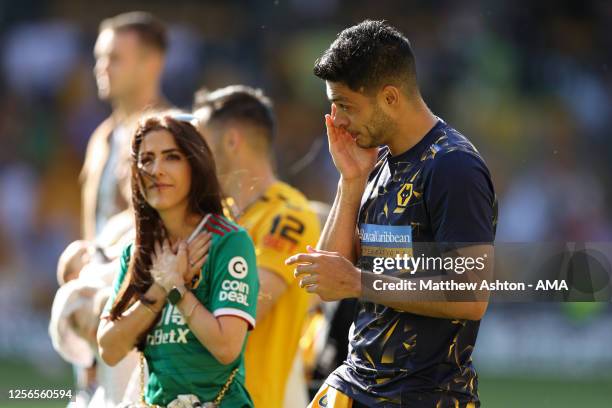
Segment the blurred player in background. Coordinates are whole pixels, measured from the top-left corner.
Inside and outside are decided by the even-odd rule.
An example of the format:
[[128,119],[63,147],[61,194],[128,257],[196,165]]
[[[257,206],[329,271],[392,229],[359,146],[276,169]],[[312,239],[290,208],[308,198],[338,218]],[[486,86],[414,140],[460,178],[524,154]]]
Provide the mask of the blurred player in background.
[[[60,284],[75,278],[80,278],[59,290],[54,307],[56,313],[51,325],[52,337],[61,354],[67,356],[65,350],[75,346],[59,340],[74,328],[77,336],[71,336],[78,343],[79,334],[89,334],[81,337],[86,343],[91,343],[90,330],[79,330],[80,327],[90,328],[98,324],[100,311],[99,304],[108,293],[108,288],[117,269],[110,261],[116,258],[126,241],[131,239],[133,234],[133,215],[127,210],[130,202],[129,181],[129,156],[130,138],[140,117],[144,113],[166,108],[168,104],[159,92],[168,41],[165,26],[151,14],[143,12],[128,12],[105,20],[101,23],[94,51],[96,62],[94,71],[100,99],[110,102],[113,110],[111,116],[99,125],[90,138],[81,175],[82,189],[82,230],[84,241],[80,241],[81,251],[87,247],[88,259],[82,266],[90,266],[88,274],[59,263],[58,271],[71,271],[64,276],[57,276]],[[95,365],[87,369],[75,366],[79,393],[78,404],[86,404],[97,385],[102,385],[106,392],[90,402],[99,406],[104,402],[113,405],[121,401],[136,360],[128,358],[120,368],[112,369],[99,362],[96,375]],[[77,362],[94,361],[89,357],[77,358],[74,353],[68,361]],[[64,319],[74,324],[63,324]]]
[[[462,135],[432,114],[421,97],[416,79],[415,61],[409,41],[396,29],[380,21],[365,21],[343,31],[315,64],[314,74],[326,81],[327,95],[332,104],[331,115],[325,116],[331,155],[341,176],[335,201],[319,242],[319,249],[291,257],[287,263],[297,264],[296,273],[303,287],[327,301],[358,297],[361,303],[350,331],[349,353],[344,363],[331,374],[311,403],[311,407],[393,407],[438,408],[479,406],[477,375],[471,359],[481,319],[487,307],[487,302],[416,301],[408,295],[403,299],[389,299],[389,292],[375,291],[362,281],[372,275],[372,257],[365,249],[394,249],[387,244],[408,236],[406,249],[414,243],[435,243],[439,252],[431,255],[474,257],[491,253],[495,233],[496,201],[488,169],[474,146]],[[397,282],[399,278],[385,273],[375,276],[383,282]]]
[[129,171],[127,163],[130,139],[143,112],[168,108],[168,104],[161,94],[161,78],[164,66],[168,39],[164,25],[152,15],[142,12],[130,12],[102,21],[94,51],[96,62],[94,71],[99,97],[112,105],[112,114],[93,133],[88,144],[85,160],[81,176],[83,185],[82,192],[82,225],[84,238],[90,240],[98,236],[108,220],[114,215],[126,209],[129,202],[119,189],[129,190]]
[[249,337],[245,356],[247,388],[257,408],[279,408],[283,406],[286,383],[295,358],[309,303],[309,296],[301,290],[293,277],[293,269],[283,263],[288,255],[305,250],[306,245],[318,241],[320,226],[317,216],[302,193],[276,178],[273,163],[273,145],[275,122],[271,101],[259,90],[237,85],[219,89],[211,93],[197,92],[194,109],[199,128],[213,150],[224,192],[229,198],[229,205],[238,223],[248,231],[255,244],[261,291],[257,308],[257,327]]

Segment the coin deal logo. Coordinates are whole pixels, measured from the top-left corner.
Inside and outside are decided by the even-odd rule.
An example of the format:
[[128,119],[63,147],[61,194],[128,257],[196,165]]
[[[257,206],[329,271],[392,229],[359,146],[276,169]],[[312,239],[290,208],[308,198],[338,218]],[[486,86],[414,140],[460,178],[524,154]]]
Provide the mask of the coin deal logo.
[[246,261],[243,257],[239,256],[234,256],[230,261],[228,265],[228,270],[231,276],[237,279],[242,279],[247,276],[248,270],[248,265]]

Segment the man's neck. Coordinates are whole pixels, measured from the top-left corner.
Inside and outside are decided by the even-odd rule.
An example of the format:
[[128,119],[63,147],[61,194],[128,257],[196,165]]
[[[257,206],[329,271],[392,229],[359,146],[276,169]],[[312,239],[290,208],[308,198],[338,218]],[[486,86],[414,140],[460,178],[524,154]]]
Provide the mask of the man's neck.
[[272,170],[270,165],[266,163],[259,166],[251,166],[236,171],[237,176],[234,183],[225,190],[233,198],[239,213],[241,214],[254,202],[258,200],[277,179]]
[[147,108],[159,104],[162,98],[158,88],[157,87],[144,90],[129,97],[120,99],[113,102],[113,116],[119,121],[123,121],[128,119],[132,116],[141,112]]
[[438,119],[429,109],[421,98],[413,105],[409,106],[405,114],[401,116],[401,120],[398,122],[397,131],[390,139],[387,143],[392,155],[397,155],[405,152],[416,145],[435,125]]

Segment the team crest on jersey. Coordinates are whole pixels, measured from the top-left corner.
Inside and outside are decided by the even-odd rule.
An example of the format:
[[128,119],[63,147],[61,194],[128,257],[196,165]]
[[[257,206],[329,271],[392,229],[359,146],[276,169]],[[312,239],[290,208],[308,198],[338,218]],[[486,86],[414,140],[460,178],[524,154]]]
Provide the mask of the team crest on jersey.
[[319,406],[323,408],[326,408],[328,404],[327,397],[327,395],[323,395],[318,401]]
[[400,207],[405,208],[410,200],[413,194],[413,184],[411,183],[404,183],[400,189],[397,194],[397,206]]

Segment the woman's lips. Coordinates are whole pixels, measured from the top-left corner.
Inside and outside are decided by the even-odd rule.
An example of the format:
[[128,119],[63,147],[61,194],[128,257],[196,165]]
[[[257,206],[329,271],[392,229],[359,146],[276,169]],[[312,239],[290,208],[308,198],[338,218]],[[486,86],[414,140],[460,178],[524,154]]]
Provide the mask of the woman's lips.
[[174,186],[167,184],[153,184],[150,188],[150,189],[154,189],[161,190],[166,188],[170,188]]

